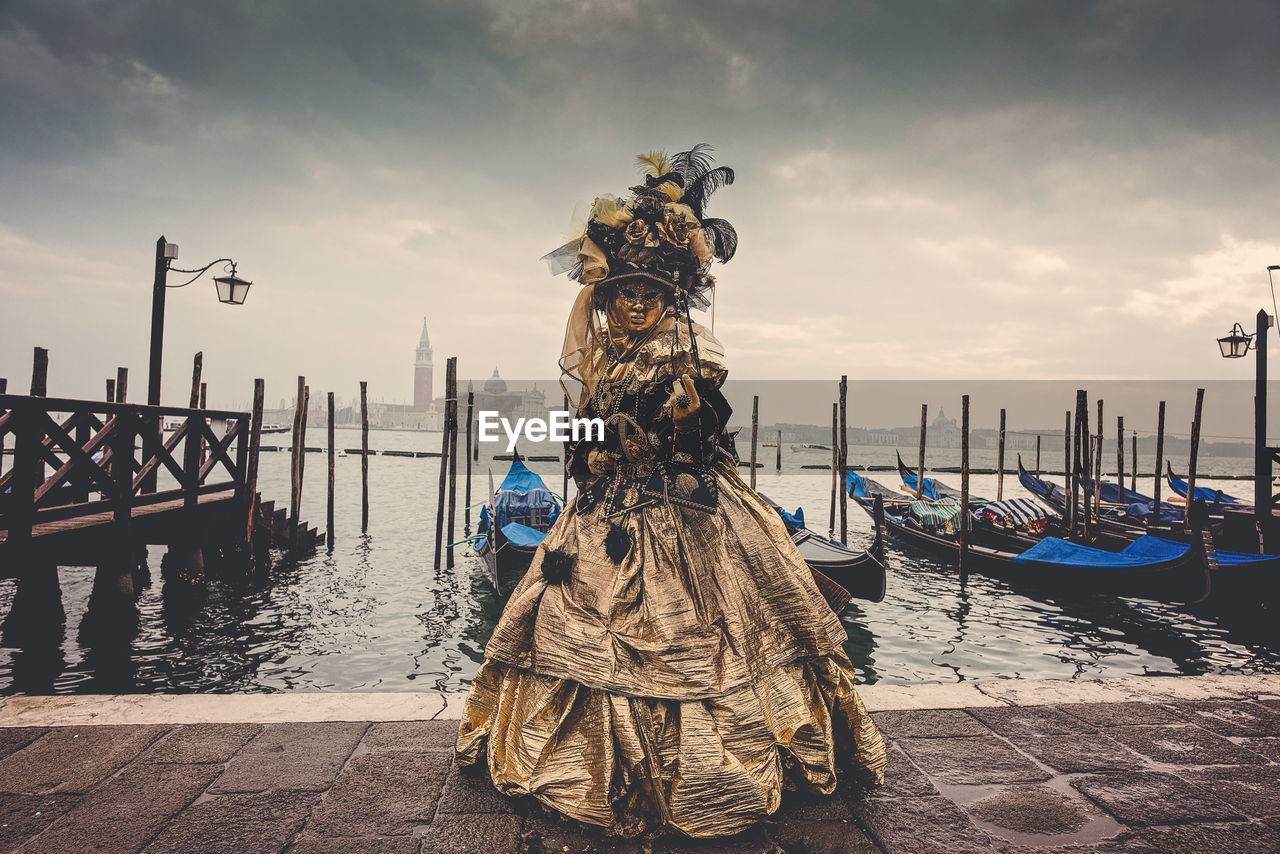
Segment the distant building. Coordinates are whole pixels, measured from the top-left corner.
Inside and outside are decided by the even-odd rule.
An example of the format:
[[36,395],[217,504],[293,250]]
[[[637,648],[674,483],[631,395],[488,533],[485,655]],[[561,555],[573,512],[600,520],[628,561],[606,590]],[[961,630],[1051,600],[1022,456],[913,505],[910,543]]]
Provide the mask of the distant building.
[[496,366],[493,373],[483,384],[480,390],[475,390],[470,382],[467,390],[475,392],[475,411],[487,410],[496,411],[503,417],[510,419],[534,417],[545,418],[548,412],[545,393],[538,388],[536,383],[529,389],[521,391],[510,391],[505,380],[500,377]]

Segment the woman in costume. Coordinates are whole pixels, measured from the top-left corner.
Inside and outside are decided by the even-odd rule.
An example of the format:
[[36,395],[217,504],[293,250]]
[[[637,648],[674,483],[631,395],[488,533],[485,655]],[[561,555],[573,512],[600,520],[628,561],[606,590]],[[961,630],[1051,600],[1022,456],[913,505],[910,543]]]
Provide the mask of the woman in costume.
[[727,372],[720,343],[690,317],[690,307],[705,308],[712,260],[729,261],[737,238],[728,222],[702,216],[709,194],[734,179],[731,169],[713,166],[706,144],[670,158],[657,153],[637,158],[646,179],[625,198],[598,197],[583,235],[550,254],[547,260],[583,285],[569,319],[561,365],[566,389],[582,417],[603,419],[606,436],[572,445],[568,464],[579,490],[547,536],[500,618],[465,705],[456,750],[460,765],[485,762],[493,782],[505,794],[531,796],[567,817],[625,836],[662,828],[697,837],[734,834],[778,809],[784,788],[830,794],[836,786],[836,757],[842,755],[874,782],[882,782],[886,748],[854,688],[854,669],[841,648],[846,636],[835,610],[849,601],[838,587],[812,575],[775,512],[740,479],[726,425],[731,410],[720,390]]

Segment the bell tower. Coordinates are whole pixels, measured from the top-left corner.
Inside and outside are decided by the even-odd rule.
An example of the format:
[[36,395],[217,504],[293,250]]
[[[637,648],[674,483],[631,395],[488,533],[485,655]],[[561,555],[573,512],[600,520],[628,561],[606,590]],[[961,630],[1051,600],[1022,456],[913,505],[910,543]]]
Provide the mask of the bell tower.
[[426,411],[431,408],[433,400],[433,371],[432,350],[429,339],[426,320],[424,316],[421,335],[416,350],[415,368],[414,399],[413,410],[418,411]]

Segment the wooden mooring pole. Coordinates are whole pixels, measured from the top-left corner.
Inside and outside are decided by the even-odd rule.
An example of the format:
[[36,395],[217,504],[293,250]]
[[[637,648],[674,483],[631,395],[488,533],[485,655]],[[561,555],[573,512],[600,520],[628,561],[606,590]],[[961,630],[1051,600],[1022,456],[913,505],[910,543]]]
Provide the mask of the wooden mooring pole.
[[917,500],[922,499],[925,479],[925,466],[928,406],[925,402],[921,407],[921,416],[919,436],[919,447],[917,477],[917,486],[915,492]]
[[450,429],[447,413],[447,401],[450,394],[451,383],[454,373],[456,361],[456,357],[448,357],[446,365],[446,414],[442,439],[441,462],[439,474],[437,498],[437,514],[435,536],[434,569],[440,569],[442,556],[444,528],[444,514],[446,507],[446,496],[448,464],[449,433]]
[[1136,481],[1138,466],[1138,439],[1136,430],[1131,433],[1131,447],[1132,451],[1131,458],[1131,464],[1130,487],[1131,492],[1136,493],[1137,489]]
[[1103,425],[1104,401],[1100,398],[1097,402],[1098,418],[1098,432],[1096,437],[1095,458],[1092,467],[1094,471],[1093,482],[1093,516],[1097,518],[1101,517],[1101,499],[1102,467],[1104,432]]
[[1161,514],[1161,490],[1164,460],[1163,456],[1166,401],[1160,401],[1158,408],[1157,437],[1156,442],[1155,473],[1153,500],[1153,513],[1148,522],[1148,526],[1159,526]]
[[106,402],[115,402],[116,387],[116,383],[115,379],[109,378],[106,381]]
[[840,526],[840,542],[847,545],[848,537],[847,514],[848,492],[846,488],[848,467],[847,444],[847,376],[842,374],[839,387],[839,460]]
[[837,486],[839,470],[838,437],[838,403],[832,402],[832,416],[831,445],[832,452],[831,465],[831,495],[828,537],[835,538],[836,509],[838,501],[837,491],[845,489],[844,484]]
[[998,441],[997,480],[997,501],[1002,500],[1003,494],[1003,485],[1005,461],[1006,419],[1006,410],[1002,408],[1000,411]]
[[[468,392],[466,427],[465,454],[466,462],[464,504],[464,537],[471,537],[471,497],[472,475],[472,433],[474,402],[474,390],[469,387]],[[566,465],[564,500],[567,502],[567,467]],[[565,409],[568,409],[567,395],[565,395]],[[566,462],[567,460],[567,444],[566,446]]]
[[1082,457],[1080,471],[1085,480],[1083,499],[1084,499],[1082,534],[1086,543],[1090,541],[1092,525],[1092,498],[1093,492],[1096,488],[1096,483],[1091,476],[1092,468],[1091,453],[1093,449],[1090,443],[1092,435],[1089,426],[1089,416],[1086,390],[1080,390],[1081,420],[1079,431],[1079,441]]
[[296,550],[298,542],[299,517],[304,474],[305,450],[305,430],[307,418],[308,392],[304,376],[298,376],[291,454],[291,487],[289,533],[290,549]]
[[[453,372],[447,376],[446,399],[446,419],[449,427],[448,466],[448,498],[447,541],[451,544],[455,542],[456,492],[458,429],[459,425],[458,410],[458,395],[456,375],[456,357]],[[451,569],[454,565],[454,554],[453,547],[449,546],[446,556],[446,567]]]
[[1064,494],[1067,499],[1067,511],[1065,515],[1067,538],[1073,538],[1075,529],[1075,521],[1074,502],[1072,498],[1074,493],[1072,471],[1072,450],[1073,446],[1072,413],[1068,410],[1065,415],[1064,436]]
[[[4,473],[5,433],[0,433],[0,475]],[[7,394],[7,378],[0,377],[0,394]]]
[[1193,530],[1190,509],[1196,496],[1195,487],[1197,473],[1198,451],[1201,430],[1204,389],[1198,388],[1196,394],[1196,398],[1191,429],[1186,502],[1184,514],[1184,522],[1187,531]]
[[759,400],[758,395],[753,397],[751,423],[750,471],[749,482],[750,486],[753,491],[756,489],[757,481],[756,475],[757,453],[758,425],[758,402]]
[[127,402],[128,374],[128,369],[125,367],[118,367],[115,385],[115,402],[122,403]]
[[48,368],[48,349],[41,347],[34,347],[33,362],[30,396],[37,397],[47,397]]
[[1117,443],[1116,447],[1117,459],[1117,484],[1120,503],[1126,504],[1124,492],[1125,469],[1124,448],[1124,421],[1123,416],[1117,416]]
[[777,433],[776,458],[776,463],[775,468],[779,473],[781,470],[782,455],[781,451],[782,439],[782,432],[780,429]]
[[367,402],[367,381],[360,381],[361,440],[361,532],[366,533],[368,529],[369,511],[369,467],[368,460],[369,456],[368,439],[369,428]]
[[961,455],[961,488],[960,511],[957,527],[959,576],[962,584],[967,583],[968,573],[968,543],[970,436],[970,395],[962,395]]
[[1271,534],[1273,513],[1272,502],[1272,451],[1267,442],[1267,359],[1269,330],[1272,322],[1263,308],[1257,313],[1254,342],[1255,352],[1254,441],[1254,483],[1255,525],[1259,541],[1259,554],[1265,554]]
[[1042,436],[1039,434],[1036,435],[1036,447],[1035,470],[1035,474],[1038,479],[1041,475],[1041,448]]
[[265,391],[265,384],[263,378],[256,378],[254,382],[253,407],[251,416],[248,457],[246,463],[246,489],[248,501],[248,511],[246,523],[244,544],[246,553],[250,560],[256,560],[255,546],[255,532],[258,514],[258,499],[257,487]]
[[332,553],[334,546],[335,511],[335,475],[336,459],[335,436],[335,395],[331,390],[327,395],[327,438],[328,446],[327,489],[327,512],[326,516],[327,550]]

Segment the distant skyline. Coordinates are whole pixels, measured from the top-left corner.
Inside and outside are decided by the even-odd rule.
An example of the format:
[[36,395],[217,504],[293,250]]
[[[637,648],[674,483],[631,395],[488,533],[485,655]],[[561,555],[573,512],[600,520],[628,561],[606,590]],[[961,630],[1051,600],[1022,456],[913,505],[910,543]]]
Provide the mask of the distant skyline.
[[380,400],[412,400],[412,353],[426,314],[441,388],[445,357],[459,356],[459,376],[554,376],[574,284],[549,276],[537,258],[562,242],[572,216],[601,192],[625,193],[637,152],[709,142],[738,178],[708,209],[738,227],[740,253],[720,270],[715,322],[735,379],[1137,379],[1252,380],[1252,360],[1223,361],[1213,340],[1273,304],[1265,267],[1280,262],[1280,161],[1273,152],[1280,135],[1280,5],[1273,2],[888,2],[752,4],[555,0],[356,4],[331,2],[193,4],[10,0],[0,10],[0,376],[25,392],[33,345],[50,348],[50,393],[97,398],[117,365],[130,367],[131,399],[145,399],[153,243],[162,234],[180,246],[182,268],[230,255],[253,286],[244,307],[219,306],[208,278],[167,295],[164,402],[184,402],[193,352],[202,350],[212,406],[248,399],[254,376],[266,377],[268,401],[291,397],[297,374],[348,399],[361,379]]

